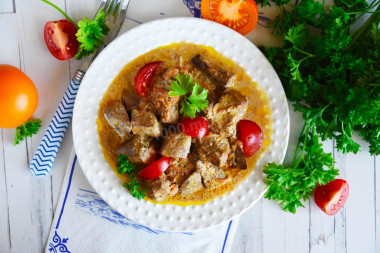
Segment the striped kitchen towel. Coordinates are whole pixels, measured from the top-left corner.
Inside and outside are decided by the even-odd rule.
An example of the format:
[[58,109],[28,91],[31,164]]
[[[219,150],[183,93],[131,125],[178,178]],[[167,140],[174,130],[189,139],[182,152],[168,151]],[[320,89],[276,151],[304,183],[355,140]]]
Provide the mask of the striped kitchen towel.
[[91,187],[83,174],[74,151],[73,151],[69,161],[65,177],[47,243],[45,252],[100,253],[113,252],[144,253],[179,253],[202,252],[210,253],[221,252],[230,252],[230,250],[238,221],[238,218],[208,229],[192,232],[168,232],[152,229],[141,224],[137,224],[128,218],[121,215],[110,207]]

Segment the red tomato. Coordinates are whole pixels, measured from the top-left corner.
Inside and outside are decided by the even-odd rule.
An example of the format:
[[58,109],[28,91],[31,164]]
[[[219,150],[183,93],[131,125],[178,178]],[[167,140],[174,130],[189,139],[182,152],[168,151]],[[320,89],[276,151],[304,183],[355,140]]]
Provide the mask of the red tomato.
[[254,29],[257,23],[258,19],[258,9],[256,4],[254,0],[202,0],[201,5],[201,9],[202,17],[209,20],[214,21],[229,27],[235,30],[243,35],[247,34]]
[[208,134],[209,128],[209,127],[208,123],[206,119],[202,117],[197,117],[193,119],[187,118],[182,119],[182,120],[179,126],[180,131],[189,136],[201,138]]
[[67,20],[61,20],[57,21],[53,21],[47,22],[44,28],[44,34],[45,42],[49,50],[53,56],[60,60],[64,60],[72,58],[76,54],[78,50],[79,43],[76,36],[77,30],[73,24]]
[[141,97],[143,97],[146,95],[146,91],[151,85],[155,74],[157,70],[157,69],[164,63],[160,61],[158,62],[152,62],[147,64],[139,70],[135,77],[134,82],[134,83],[136,90]]
[[138,175],[140,178],[146,180],[150,180],[154,179],[158,177],[169,167],[170,163],[170,158],[165,156],[163,157],[149,165],[139,172]]
[[335,180],[328,183],[329,184],[319,186],[316,190],[314,196],[315,203],[322,209],[322,211],[329,215],[334,215],[339,211],[346,201],[348,197],[349,193],[349,185],[345,180],[341,179],[335,179]]
[[250,157],[251,156],[261,147],[263,139],[263,137],[261,129],[255,122],[248,120],[240,120],[238,124],[238,137],[241,142],[242,140],[243,147],[243,151],[246,157]]
[[36,110],[38,103],[38,95],[36,87],[30,78],[19,69],[10,65],[0,64],[0,128],[13,128],[22,124],[28,120]]

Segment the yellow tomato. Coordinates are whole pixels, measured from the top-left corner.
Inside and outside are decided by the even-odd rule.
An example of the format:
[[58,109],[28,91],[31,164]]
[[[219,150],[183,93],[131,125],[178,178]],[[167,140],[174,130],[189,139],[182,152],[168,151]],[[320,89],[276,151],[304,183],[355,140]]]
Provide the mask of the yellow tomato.
[[36,87],[29,77],[17,68],[9,65],[0,64],[0,128],[13,128],[22,124],[28,120],[36,110],[38,103],[38,95]]

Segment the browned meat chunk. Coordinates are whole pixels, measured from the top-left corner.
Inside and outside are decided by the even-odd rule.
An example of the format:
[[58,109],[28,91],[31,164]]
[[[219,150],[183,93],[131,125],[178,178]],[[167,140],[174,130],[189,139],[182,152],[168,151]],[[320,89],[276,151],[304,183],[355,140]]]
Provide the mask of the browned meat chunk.
[[171,159],[171,162],[169,167],[165,172],[171,183],[174,183],[180,185],[188,178],[195,169],[195,165],[188,159],[176,158],[178,159]]
[[155,179],[147,181],[148,185],[150,189],[150,193],[155,200],[157,201],[161,201],[165,199],[166,197],[171,196],[175,196],[179,190],[178,185],[174,184],[170,182],[165,174],[162,174],[161,176]]
[[131,124],[129,120],[129,117],[126,110],[123,105],[120,101],[115,101],[114,103],[108,104],[104,110],[104,116],[108,123],[117,133],[121,138],[126,138],[130,132],[131,130]]
[[206,188],[214,188],[219,186],[231,180],[228,176],[222,169],[207,162],[197,161],[197,171],[201,174],[203,181],[204,184]]
[[138,106],[140,102],[140,97],[136,92],[128,90],[124,90],[122,96],[122,101],[125,107],[128,112],[133,110],[134,109],[138,108]]
[[160,121],[163,123],[177,123],[179,115],[179,104],[180,96],[169,96],[168,92],[169,92],[168,88],[170,85],[169,81],[161,77],[157,76],[153,81],[152,86],[149,93],[150,94],[150,98],[157,110],[160,116]]
[[236,168],[244,170],[247,169],[247,165],[246,158],[243,151],[242,146],[242,144],[240,140],[235,140],[231,145],[231,153],[229,154],[228,161],[228,165],[232,168]]
[[189,152],[190,152],[191,142],[191,137],[186,135],[182,133],[173,133],[175,134],[171,134],[165,138],[162,146],[160,152],[163,156],[179,158],[186,158]]
[[227,71],[222,70],[218,68],[209,66],[204,59],[202,59],[200,55],[196,55],[196,56],[192,58],[191,62],[200,70],[205,73],[212,78],[217,82],[225,87],[232,87],[236,78],[236,75]]
[[202,182],[201,176],[199,172],[194,172],[187,178],[181,186],[180,189],[182,194],[184,195],[191,194],[199,190],[203,187]]
[[122,154],[126,155],[132,163],[141,164],[148,164],[154,161],[156,157],[157,153],[155,146],[151,137],[146,136],[142,135],[135,135],[132,139],[132,140],[126,143],[119,149],[119,153]]
[[207,136],[203,138],[195,140],[195,149],[196,153],[200,160],[204,162],[209,162],[216,166],[220,167],[224,167],[226,164],[229,152],[230,152],[230,147],[227,138],[221,136],[215,135],[210,135],[212,136]]
[[243,116],[247,110],[248,102],[247,98],[237,91],[232,89],[227,89],[224,93],[217,104],[214,105],[212,109],[208,111],[208,117],[211,121],[211,125],[210,127],[212,132],[217,133],[225,137],[236,136],[236,126],[238,122]]
[[136,134],[146,135],[154,137],[158,137],[161,135],[162,127],[152,112],[144,111],[139,111],[135,109],[133,110],[132,111],[132,131],[135,135]]

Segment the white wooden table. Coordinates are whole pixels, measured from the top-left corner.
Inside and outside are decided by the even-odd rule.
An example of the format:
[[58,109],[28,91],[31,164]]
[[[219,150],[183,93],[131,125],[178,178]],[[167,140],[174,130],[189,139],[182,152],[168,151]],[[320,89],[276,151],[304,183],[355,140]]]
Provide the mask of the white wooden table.
[[[20,0],[0,0],[0,64],[11,64],[23,70],[36,84],[39,95],[39,104],[34,116],[42,119],[43,123],[38,135],[28,139],[17,146],[12,146],[15,129],[0,129],[0,252],[42,252],[45,246],[61,186],[67,162],[73,145],[71,129],[69,128],[50,175],[37,178],[29,170],[29,163],[74,72],[81,62],[75,60],[59,61],[52,57],[46,48],[43,36],[43,28],[46,21],[63,19],[59,13],[40,1]],[[380,172],[375,172],[380,160],[369,155],[367,145],[361,141],[363,150],[356,155],[343,155],[333,150],[333,141],[325,142],[325,149],[332,152],[337,162],[336,166],[340,171],[340,177],[346,179],[350,186],[350,195],[344,208],[334,216],[328,216],[318,209],[313,200],[306,202],[304,209],[299,209],[295,215],[283,212],[275,202],[263,199],[241,216],[231,252],[350,252],[354,253],[369,252],[380,252]],[[57,0],[52,1],[65,10],[76,21],[84,16],[91,17],[95,11],[98,0]],[[291,133],[289,150],[293,148],[301,123],[299,116],[291,112]],[[123,30],[138,25],[134,18],[128,13]],[[139,4],[137,0],[131,0],[131,4]]]

